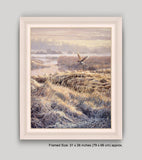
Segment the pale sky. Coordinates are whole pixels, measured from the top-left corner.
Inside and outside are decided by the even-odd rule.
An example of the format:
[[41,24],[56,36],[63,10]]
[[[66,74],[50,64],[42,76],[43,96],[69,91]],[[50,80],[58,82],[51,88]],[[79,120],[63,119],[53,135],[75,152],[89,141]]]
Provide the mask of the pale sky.
[[105,47],[110,48],[111,46],[111,28],[32,28],[31,31],[31,41],[33,44],[39,42],[40,45],[45,47],[46,43],[47,43],[48,47],[50,43],[50,45],[60,46],[59,47],[67,45],[72,46],[85,47],[89,49],[93,49],[97,47]]

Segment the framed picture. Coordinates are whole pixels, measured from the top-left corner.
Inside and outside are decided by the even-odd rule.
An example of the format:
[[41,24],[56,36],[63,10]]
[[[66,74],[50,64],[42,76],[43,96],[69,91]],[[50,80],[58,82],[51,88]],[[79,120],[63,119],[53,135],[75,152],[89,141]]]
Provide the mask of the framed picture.
[[20,22],[20,140],[35,139],[53,139],[72,139],[77,140],[102,139],[122,139],[122,17],[21,17]]

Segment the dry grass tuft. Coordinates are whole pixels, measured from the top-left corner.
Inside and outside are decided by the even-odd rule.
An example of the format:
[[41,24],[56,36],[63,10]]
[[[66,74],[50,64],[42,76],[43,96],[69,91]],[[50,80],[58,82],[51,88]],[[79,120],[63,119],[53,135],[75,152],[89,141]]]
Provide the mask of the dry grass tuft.
[[110,70],[108,69],[103,72],[79,71],[58,72],[60,73],[41,76],[35,76],[31,77],[31,83],[32,105],[31,109],[32,117],[31,127],[34,128],[110,128],[111,126],[111,78]]

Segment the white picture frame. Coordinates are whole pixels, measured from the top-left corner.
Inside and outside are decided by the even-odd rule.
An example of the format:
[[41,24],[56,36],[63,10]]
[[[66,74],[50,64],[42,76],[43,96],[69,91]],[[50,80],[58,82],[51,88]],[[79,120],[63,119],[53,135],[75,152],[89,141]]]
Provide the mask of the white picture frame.
[[[120,17],[21,17],[20,20],[20,139],[23,140],[53,140],[95,140],[93,139],[102,140],[122,140],[122,18]],[[99,27],[101,26],[108,27],[112,27],[112,38],[111,71],[111,88],[112,94],[111,107],[112,105],[111,115],[112,127],[109,129],[79,129],[38,129],[31,129],[30,124],[30,31],[31,27],[90,27]]]

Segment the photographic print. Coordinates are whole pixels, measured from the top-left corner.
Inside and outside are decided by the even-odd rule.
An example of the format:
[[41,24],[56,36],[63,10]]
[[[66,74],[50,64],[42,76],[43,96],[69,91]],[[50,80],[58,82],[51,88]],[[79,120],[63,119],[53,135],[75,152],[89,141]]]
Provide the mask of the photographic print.
[[97,27],[95,28],[31,28],[31,127],[34,128],[111,128],[111,28],[103,28]]
[[39,17],[22,17],[20,21],[20,139],[122,139],[122,21],[121,17]]

